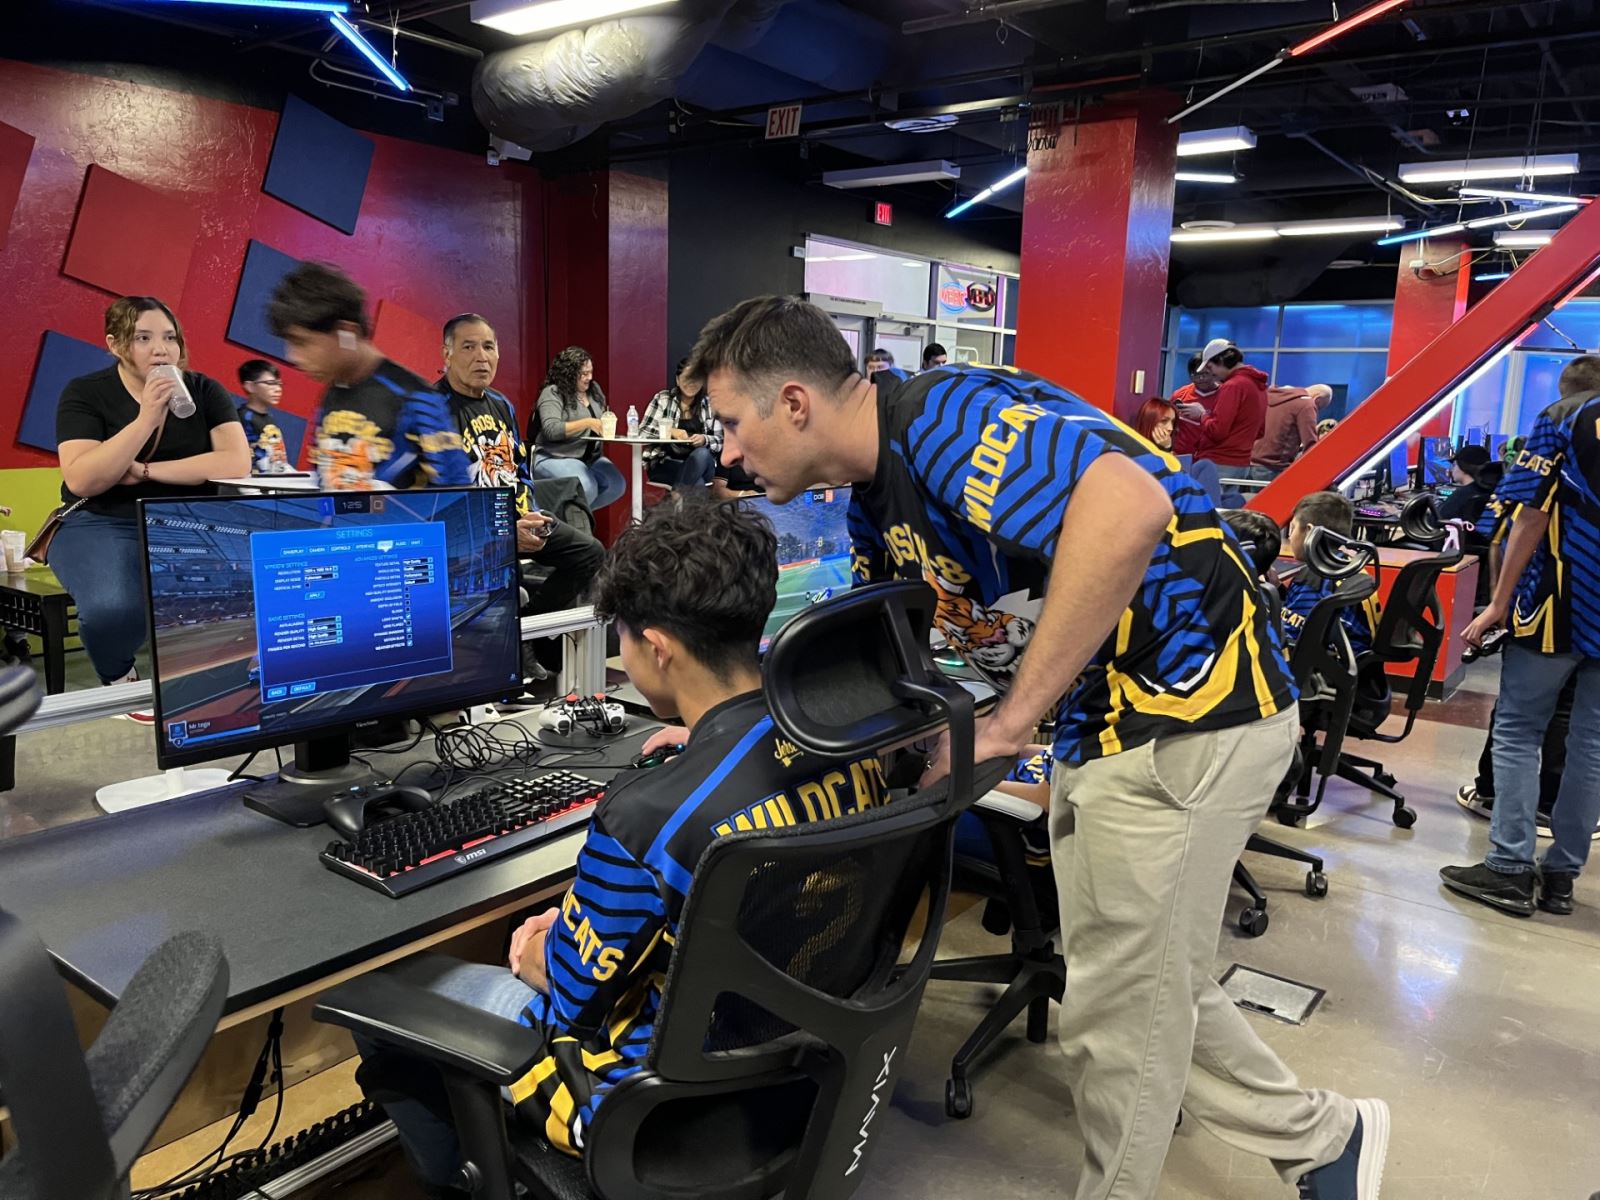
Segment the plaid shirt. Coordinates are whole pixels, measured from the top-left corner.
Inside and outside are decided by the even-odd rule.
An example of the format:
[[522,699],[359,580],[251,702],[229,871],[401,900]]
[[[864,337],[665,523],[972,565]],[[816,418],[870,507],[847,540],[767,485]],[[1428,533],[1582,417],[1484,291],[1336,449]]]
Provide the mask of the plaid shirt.
[[[676,389],[670,388],[656,393],[648,404],[641,421],[639,434],[644,438],[657,438],[665,436],[664,429],[677,427],[680,422],[681,407]],[[695,402],[698,416],[706,438],[706,447],[715,458],[720,458],[723,444],[723,431],[711,408],[708,395],[702,392]],[[645,445],[644,450],[644,462],[650,465],[668,456],[669,448],[663,445]]]

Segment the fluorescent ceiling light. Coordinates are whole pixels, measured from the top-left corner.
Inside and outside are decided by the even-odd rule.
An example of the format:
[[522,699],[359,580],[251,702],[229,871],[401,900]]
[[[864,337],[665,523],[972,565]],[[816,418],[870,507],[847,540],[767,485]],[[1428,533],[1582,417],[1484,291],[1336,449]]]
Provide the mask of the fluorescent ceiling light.
[[1511,272],[1506,271],[1502,272],[1488,272],[1475,274],[1472,279],[1479,282],[1504,280],[1510,277]]
[[472,21],[514,36],[522,36],[591,23],[602,19],[665,6],[677,0],[541,0],[531,3],[526,0],[473,0],[469,10]]
[[1536,231],[1501,231],[1494,234],[1494,245],[1498,247],[1511,248],[1537,248],[1548,244],[1554,235],[1552,231],[1544,230]]
[[1399,180],[1406,183],[1451,182],[1576,174],[1579,170],[1579,155],[1571,153],[1430,162],[1401,163],[1398,173]]
[[1253,131],[1243,126],[1231,127],[1191,131],[1180,134],[1176,153],[1180,158],[1253,149],[1258,141]]
[[341,0],[163,0],[168,3],[194,3],[210,5],[296,11],[304,11],[328,13],[341,13],[349,10],[349,4]]
[[1463,198],[1501,199],[1520,204],[1572,204],[1583,206],[1590,204],[1590,198],[1547,193],[1528,192],[1497,188],[1460,187],[1457,194]]
[[945,160],[929,160],[925,161],[823,172],[822,181],[825,185],[842,189],[849,189],[933,181],[958,181],[962,173],[960,167]]
[[1276,227],[1280,235],[1288,237],[1302,237],[1389,231],[1401,229],[1405,223],[1399,217],[1354,217],[1281,223]]
[[1379,239],[1376,244],[1380,246],[1395,245],[1428,238],[1463,232],[1466,228],[1465,223],[1455,223],[1447,225],[1416,230]]
[[954,218],[973,206],[985,200],[1022,179],[1027,175],[1028,169],[1025,165],[967,200],[959,204],[945,213],[945,218]]
[[1172,243],[1212,243],[1266,240],[1276,239],[1279,235],[1277,228],[1269,224],[1258,224],[1209,229],[1173,229],[1169,237]]
[[336,30],[343,35],[362,56],[382,73],[394,87],[403,92],[411,91],[411,87],[404,77],[380,54],[376,51],[347,19],[338,13],[332,13],[329,18]]
[[1216,184],[1232,184],[1238,182],[1237,176],[1233,173],[1178,170],[1175,174],[1175,180],[1181,182]]
[[1528,220],[1534,220],[1545,217],[1564,214],[1576,211],[1580,206],[1571,202],[1540,209],[1499,214],[1467,221],[1466,225],[1468,229],[1473,229]]

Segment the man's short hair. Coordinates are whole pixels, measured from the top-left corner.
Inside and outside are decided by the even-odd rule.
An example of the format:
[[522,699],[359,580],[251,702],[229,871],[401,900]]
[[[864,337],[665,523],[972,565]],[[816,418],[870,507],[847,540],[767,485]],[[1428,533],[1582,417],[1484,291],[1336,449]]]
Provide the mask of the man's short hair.
[[366,296],[360,287],[341,270],[326,263],[309,262],[302,264],[284,276],[275,289],[268,307],[268,323],[274,335],[284,337],[291,327],[300,327],[313,332],[326,333],[345,321],[356,325],[363,337],[369,336],[371,328],[366,309]]
[[1292,519],[1297,519],[1307,526],[1320,526],[1346,537],[1351,535],[1354,522],[1354,506],[1346,497],[1335,491],[1328,490],[1312,493],[1302,498],[1293,510]]
[[833,392],[859,371],[853,352],[833,321],[821,309],[795,296],[764,296],[744,301],[705,324],[689,356],[688,373],[703,387],[716,370],[729,370],[739,378],[742,388],[751,393],[758,415],[769,417],[776,400],[775,390],[790,378]]
[[1262,513],[1247,509],[1229,510],[1223,515],[1226,522],[1247,550],[1256,576],[1264,576],[1282,552],[1282,534],[1277,522]]
[[459,326],[472,323],[483,324],[493,332],[493,326],[487,319],[476,313],[469,312],[456,315],[443,324],[442,339],[445,346],[452,346],[455,332]]
[[928,344],[923,350],[922,361],[925,367],[934,357],[949,357],[945,346],[936,342]]
[[895,361],[893,354],[885,348],[879,347],[871,351],[869,355],[869,361],[885,363],[893,366]]
[[1187,372],[1191,377],[1197,373],[1204,364],[1204,360],[1201,353],[1197,352],[1190,356],[1187,365]]
[[257,382],[265,376],[280,377],[280,372],[277,366],[268,360],[257,358],[252,358],[242,363],[238,368],[238,378],[241,385]]
[[1596,391],[1600,391],[1600,356],[1592,355],[1583,355],[1570,361],[1559,376],[1558,389],[1560,396],[1565,396]]
[[757,667],[760,638],[776,602],[777,540],[770,523],[758,513],[734,503],[715,502],[694,491],[675,491],[619,536],[593,584],[593,604],[600,620],[616,620],[635,636],[652,627],[675,637],[700,664],[726,680],[737,667]]

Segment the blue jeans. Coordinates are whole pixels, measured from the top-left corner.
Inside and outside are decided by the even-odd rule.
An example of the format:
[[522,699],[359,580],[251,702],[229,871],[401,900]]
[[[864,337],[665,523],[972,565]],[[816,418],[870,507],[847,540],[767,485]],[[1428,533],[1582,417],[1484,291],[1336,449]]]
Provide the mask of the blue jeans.
[[695,447],[685,458],[664,457],[648,467],[648,475],[651,480],[676,488],[709,485],[715,476],[717,464],[714,455],[705,447]]
[[79,509],[63,521],[49,549],[49,565],[76,603],[80,640],[101,682],[111,682],[125,677],[133,667],[136,653],[146,641],[148,631],[144,569],[137,522],[134,518],[105,516]]
[[533,473],[535,478],[574,478],[578,480],[591,511],[598,511],[622,498],[626,490],[626,483],[620,470],[608,459],[603,456],[590,465],[578,459],[538,455],[536,459]]
[[1541,746],[1567,679],[1577,673],[1565,768],[1551,818],[1553,843],[1540,865],[1546,871],[1578,873],[1586,861],[1600,812],[1600,725],[1600,661],[1575,653],[1545,655],[1511,643],[1504,649],[1500,689],[1492,733],[1492,751],[1496,791],[1491,828],[1491,849],[1485,861],[1492,869],[1513,875],[1534,867],[1535,818],[1539,795]]
[[[451,1186],[461,1165],[460,1146],[453,1126],[420,1101],[385,1099],[381,1105],[394,1124],[404,1153],[413,1171],[431,1187]],[[511,973],[507,967],[459,961],[440,955],[430,956],[430,965],[437,969],[426,985],[429,991],[475,1008],[515,1021],[535,994],[532,988]],[[359,1035],[354,1040],[363,1060],[381,1053],[394,1053],[377,1042]],[[529,1039],[539,1036],[530,1029]]]

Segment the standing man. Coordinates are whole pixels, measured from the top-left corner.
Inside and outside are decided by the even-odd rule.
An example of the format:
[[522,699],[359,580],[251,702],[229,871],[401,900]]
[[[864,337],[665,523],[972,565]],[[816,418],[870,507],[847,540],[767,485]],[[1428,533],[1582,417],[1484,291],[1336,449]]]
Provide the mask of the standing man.
[[1333,389],[1327,384],[1313,384],[1305,388],[1289,386],[1268,388],[1264,431],[1253,447],[1248,478],[1271,481],[1320,439],[1317,430],[1318,414],[1332,401]]
[[516,412],[508,398],[490,386],[497,374],[499,353],[495,332],[484,317],[469,312],[452,318],[443,327],[444,375],[436,387],[445,395],[468,458],[471,483],[485,487],[515,488],[518,518],[516,529],[518,553],[529,563],[548,569],[549,577],[537,583],[524,571],[522,584],[531,599],[522,611],[540,613],[573,607],[604,563],[604,549],[593,536],[538,510],[533,494],[526,443],[518,436]]
[[347,275],[330,265],[312,262],[303,264],[280,280],[267,311],[272,333],[285,339],[291,363],[327,387],[314,422],[310,459],[324,490],[404,489],[431,486],[464,486],[470,482],[467,459],[444,397],[417,376],[387,358],[371,341],[364,293]]
[[1175,428],[1171,453],[1178,456],[1191,455],[1199,441],[1200,423],[1208,416],[1215,402],[1218,384],[1205,368],[1203,356],[1197,352],[1188,359],[1187,368],[1191,382],[1176,389],[1170,400],[1178,409],[1178,421]]
[[1242,352],[1224,339],[1213,339],[1202,352],[1205,373],[1219,385],[1209,414],[1201,421],[1193,454],[1198,459],[1211,461],[1241,477],[1247,474],[1255,444],[1264,431],[1267,406],[1266,373],[1245,363]]
[[[1085,1153],[1076,1200],[1151,1200],[1180,1106],[1231,1146],[1265,1157],[1310,1200],[1376,1200],[1389,1135],[1386,1105],[1302,1088],[1210,976],[1233,867],[1289,766],[1298,732],[1295,690],[1241,551],[1195,483],[1132,431],[1065,390],[1024,372],[994,368],[947,369],[908,380],[894,371],[863,379],[828,316],[795,297],[746,300],[704,327],[687,372],[705,381],[725,432],[724,463],[742,463],[774,502],[786,502],[818,479],[854,482],[851,519],[857,580],[924,579],[937,595],[936,623],[966,659],[1006,692],[1000,707],[976,726],[977,759],[1016,758],[1044,714],[1056,716],[1051,837],[1069,979],[1060,1032]],[[943,744],[930,757],[926,783],[949,769]]]
[[283,434],[273,415],[282,400],[282,381],[277,367],[268,360],[256,358],[245,361],[238,369],[238,376],[246,401],[238,411],[251,450],[252,474],[280,474],[293,470],[293,463]]
[[[1481,646],[1487,634],[1511,622],[1492,732],[1493,771],[1496,785],[1488,855],[1481,865],[1441,867],[1440,874],[1448,889],[1514,915],[1531,916],[1536,906],[1558,916],[1573,912],[1573,886],[1587,859],[1600,812],[1600,620],[1600,601],[1595,582],[1600,576],[1600,355],[1574,358],[1558,377],[1560,400],[1543,411],[1496,493],[1497,504],[1518,505],[1490,604],[1463,632],[1468,645]],[[1565,766],[1550,823],[1554,841],[1540,863],[1534,861],[1540,774],[1540,748],[1569,677],[1577,680],[1573,700]]]

